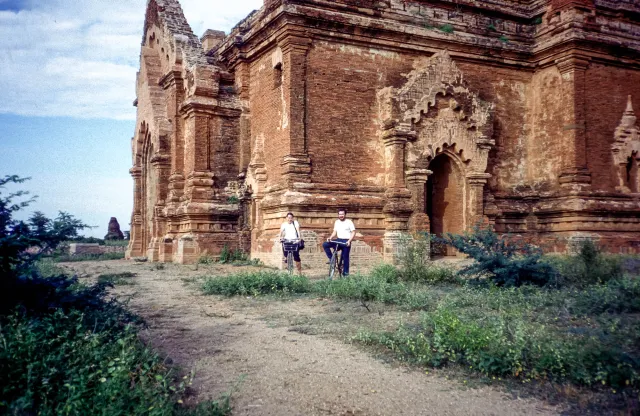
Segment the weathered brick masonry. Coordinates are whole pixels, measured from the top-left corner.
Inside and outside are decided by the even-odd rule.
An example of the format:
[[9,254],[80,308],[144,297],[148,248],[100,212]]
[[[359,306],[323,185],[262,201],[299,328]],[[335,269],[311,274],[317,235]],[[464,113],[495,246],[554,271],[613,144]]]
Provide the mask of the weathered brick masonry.
[[339,207],[347,208],[359,231],[353,254],[356,265],[394,259],[403,236],[415,231],[460,232],[478,223],[490,224],[499,232],[514,232],[544,244],[550,250],[563,251],[573,239],[594,238],[613,252],[640,252],[640,135],[633,108],[640,108],[640,5],[634,0],[332,0],[268,0],[227,34],[209,29],[200,40],[192,33],[177,0],[148,1],[137,86],[138,125],[132,141],[135,200],[128,256],[145,256],[157,261],[194,262],[203,254],[218,255],[224,246],[240,248],[269,263],[279,262],[278,229],[288,211],[295,212],[307,241],[305,262],[322,263],[321,243],[329,233]]

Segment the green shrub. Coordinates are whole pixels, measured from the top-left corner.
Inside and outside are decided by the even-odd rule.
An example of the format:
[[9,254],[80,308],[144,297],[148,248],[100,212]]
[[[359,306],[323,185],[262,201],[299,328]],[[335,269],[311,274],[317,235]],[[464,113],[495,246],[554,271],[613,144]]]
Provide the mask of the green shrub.
[[400,242],[401,250],[399,279],[408,282],[418,282],[434,284],[439,283],[455,283],[459,281],[454,270],[448,267],[437,265],[430,260],[430,255],[431,245],[438,242],[428,233],[417,233],[410,238],[405,238]]
[[372,301],[393,304],[398,304],[402,302],[408,291],[404,283],[395,283],[386,281],[388,276],[357,275],[357,274],[345,279],[341,279],[330,281],[326,280],[317,282],[313,285],[313,292],[324,297],[359,300],[364,302],[368,302]]
[[461,270],[461,274],[473,276],[487,276],[498,286],[519,286],[523,284],[529,284],[544,285],[557,282],[557,272],[543,257],[543,251],[539,248],[516,240],[508,236],[500,236],[489,228],[482,228],[475,226],[472,231],[459,235],[447,234],[443,241],[475,260],[473,264]]
[[198,260],[198,263],[201,264],[212,264],[216,262],[215,258],[209,254],[205,254],[201,256],[200,256]]
[[397,305],[403,309],[414,310],[425,309],[433,303],[434,293],[423,285],[394,281],[394,276],[388,266],[376,268],[370,275],[353,275],[346,279],[341,279],[330,281],[326,280],[315,282],[311,289],[314,294],[324,297],[355,300],[363,302],[378,302]]
[[307,277],[291,275],[277,271],[258,271],[256,272],[247,272],[235,274],[225,277],[217,277],[207,278],[203,284],[202,289],[205,294],[218,294],[227,296],[246,295],[256,296],[261,294],[280,293],[304,293],[309,292],[310,284]]
[[231,263],[235,261],[246,261],[247,257],[246,253],[239,249],[232,250],[225,244],[220,254],[219,259],[219,263]]
[[635,313],[640,312],[640,278],[623,278],[608,281],[606,284],[593,286],[582,292],[580,296],[576,298],[574,309],[577,313],[589,315],[607,313]]
[[[122,415],[163,415],[172,414],[179,409],[176,402],[185,392],[189,380],[178,380],[174,373],[164,365],[162,358],[141,343],[137,336],[137,329],[130,325],[122,326],[122,317],[107,314],[110,310],[97,314],[89,319],[81,312],[76,310],[64,311],[60,309],[36,319],[17,313],[2,318],[0,332],[0,408],[10,414],[34,414],[47,415],[70,414],[82,415],[97,414]],[[229,413],[228,404],[224,403],[210,403],[215,412],[209,414],[220,415]]]
[[562,284],[566,284],[582,286],[594,284],[600,284],[612,279],[619,279],[623,276],[622,262],[617,256],[605,254],[592,240],[588,239],[583,241],[579,244],[578,251],[576,255],[557,258],[551,260],[556,266],[559,271]]
[[[112,285],[107,280],[90,287],[80,284],[77,278],[64,275],[51,261],[37,262],[43,252],[55,250],[63,241],[77,237],[77,230],[87,227],[68,214],[62,213],[53,221],[36,212],[27,222],[13,220],[13,213],[27,206],[29,202],[15,203],[11,200],[25,194],[20,192],[4,196],[1,192],[7,183],[20,183],[24,180],[14,176],[0,178],[0,413],[20,415],[96,414],[111,415],[163,415],[186,412],[177,405],[189,382],[176,380],[161,358],[143,345],[137,335],[139,319],[130,313],[114,300],[107,300],[106,288]],[[212,414],[228,414],[228,401],[221,404],[211,403]]]
[[388,283],[397,283],[400,279],[400,272],[394,265],[388,264],[384,263],[377,265],[370,271],[369,275],[374,279],[387,282]]
[[445,33],[450,34],[454,32],[454,27],[450,24],[445,24],[439,27],[440,30]]
[[582,385],[604,384],[612,387],[638,386],[640,382],[639,322],[627,323],[618,319],[559,319],[566,311],[566,302],[572,303],[582,298],[583,292],[549,291],[532,287],[513,289],[479,289],[464,288],[444,297],[435,308],[423,313],[420,327],[402,327],[394,332],[380,333],[362,332],[354,339],[367,344],[382,345],[394,352],[402,359],[429,366],[456,364],[489,376],[522,378],[524,382],[533,379],[567,380]]

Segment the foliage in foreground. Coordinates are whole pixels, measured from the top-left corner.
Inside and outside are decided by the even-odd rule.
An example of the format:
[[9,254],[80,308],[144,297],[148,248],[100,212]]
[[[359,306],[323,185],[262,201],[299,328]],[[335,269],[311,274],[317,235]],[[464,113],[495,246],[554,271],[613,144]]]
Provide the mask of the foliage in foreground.
[[[361,333],[355,339],[366,344],[383,345],[405,359],[424,365],[437,367],[455,363],[490,376],[510,376],[525,380],[538,379],[567,380],[582,385],[602,384],[615,387],[640,386],[640,321],[627,316],[619,316],[602,313],[609,308],[598,308],[602,297],[626,299],[623,310],[636,312],[640,311],[640,305],[634,300],[640,285],[637,280],[628,280],[585,291],[553,291],[530,287],[506,289],[493,288],[485,289],[462,288],[440,300],[434,309],[423,312],[420,327],[403,327],[392,333]],[[586,311],[597,314],[585,316]]]
[[[63,414],[80,415],[97,414],[120,415],[169,415],[181,410],[177,402],[187,386],[189,380],[178,380],[158,355],[139,341],[136,328],[131,325],[123,325],[117,317],[107,317],[105,313],[91,321],[78,310],[68,311],[59,310],[35,320],[18,312],[2,319],[0,358],[0,408],[11,414],[31,414],[52,415]],[[228,414],[228,403],[223,402],[214,405],[218,415]]]
[[65,276],[53,262],[36,263],[42,252],[55,250],[61,242],[78,235],[77,231],[86,226],[69,215],[61,213],[57,220],[50,220],[38,212],[27,222],[13,220],[13,213],[27,206],[29,201],[20,203],[11,202],[25,193],[19,192],[5,196],[1,192],[8,183],[20,183],[24,180],[12,175],[0,179],[0,413],[23,415],[85,415],[92,414],[115,415],[150,415],[195,414],[223,415],[229,413],[228,401],[206,403],[195,409],[184,409],[179,403],[189,381],[178,381],[158,355],[141,343],[137,336],[138,320],[116,301],[107,299],[106,290],[112,283],[106,279],[94,286],[80,285],[76,277]]

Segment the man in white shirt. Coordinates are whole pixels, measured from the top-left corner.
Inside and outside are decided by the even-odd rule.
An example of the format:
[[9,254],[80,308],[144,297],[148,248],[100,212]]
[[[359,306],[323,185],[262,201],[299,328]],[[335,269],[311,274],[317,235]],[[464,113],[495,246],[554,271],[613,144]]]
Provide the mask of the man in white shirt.
[[[335,249],[338,245],[342,249],[343,267],[343,276],[349,276],[349,257],[351,245],[351,242],[355,236],[356,232],[355,226],[351,220],[346,218],[347,213],[346,209],[340,209],[338,212],[338,220],[335,221],[333,231],[330,237],[323,243],[323,247],[328,258],[331,259],[332,255],[331,248]],[[345,245],[339,245],[335,241],[347,244]],[[335,237],[337,240],[332,241]]]
[[[286,221],[281,225],[280,230],[280,241],[287,240],[291,241],[294,240],[298,241],[301,239],[300,228],[298,221],[294,220],[294,216],[290,211],[286,217]],[[298,249],[294,250],[291,250],[294,260],[298,274],[302,274],[301,261],[299,251]],[[283,262],[287,262],[288,251],[284,250],[283,246]],[[297,243],[294,247],[298,247]]]

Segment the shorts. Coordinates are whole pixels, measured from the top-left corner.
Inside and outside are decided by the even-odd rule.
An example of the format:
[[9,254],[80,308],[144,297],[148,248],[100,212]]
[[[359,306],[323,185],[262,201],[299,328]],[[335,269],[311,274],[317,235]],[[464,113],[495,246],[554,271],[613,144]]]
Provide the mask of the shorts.
[[[300,257],[299,250],[291,250],[291,252],[293,255],[294,261],[299,262],[301,261]],[[287,250],[283,250],[283,254],[285,259],[287,258],[289,251]]]

